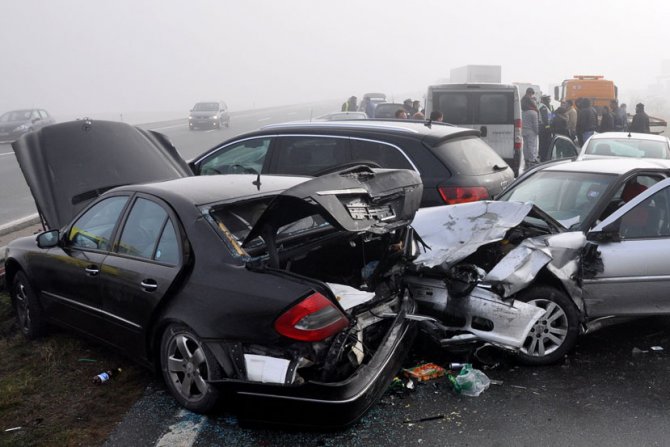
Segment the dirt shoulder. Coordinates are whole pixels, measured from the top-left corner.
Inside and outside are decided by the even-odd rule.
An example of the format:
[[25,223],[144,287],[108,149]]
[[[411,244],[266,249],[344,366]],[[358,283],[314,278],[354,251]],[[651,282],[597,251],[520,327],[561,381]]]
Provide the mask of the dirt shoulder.
[[[151,373],[118,354],[60,330],[52,329],[46,337],[36,341],[27,341],[18,330],[7,292],[1,292],[0,297],[0,363],[0,446],[71,446],[80,445],[93,446],[102,445],[117,424],[140,396],[150,379]],[[92,377],[103,371],[119,367],[123,371],[104,385],[92,384]]]

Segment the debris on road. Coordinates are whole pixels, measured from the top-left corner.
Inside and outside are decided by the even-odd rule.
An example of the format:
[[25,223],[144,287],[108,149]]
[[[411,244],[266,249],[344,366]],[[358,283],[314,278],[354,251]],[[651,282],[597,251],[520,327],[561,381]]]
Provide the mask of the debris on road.
[[408,420],[403,421],[403,423],[411,424],[425,422],[443,419],[445,418],[445,414],[438,414],[438,415],[421,418],[413,420],[406,419]]
[[425,364],[419,365],[412,368],[403,369],[403,373],[408,377],[414,379],[418,381],[425,381],[441,377],[446,374],[446,370],[440,366],[436,364],[432,363],[427,363]]
[[477,369],[473,368],[471,364],[465,364],[462,368],[457,376],[449,375],[448,376],[456,392],[463,395],[474,397],[478,396],[490,386],[491,381],[483,372]]

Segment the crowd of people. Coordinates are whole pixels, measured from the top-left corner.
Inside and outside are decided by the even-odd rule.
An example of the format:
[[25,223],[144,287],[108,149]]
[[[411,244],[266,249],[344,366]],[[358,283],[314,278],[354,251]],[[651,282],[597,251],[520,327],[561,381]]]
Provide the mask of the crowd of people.
[[[396,110],[394,114],[394,119],[399,119],[426,120],[425,109],[421,107],[421,102],[418,100],[413,100],[409,98],[403,101],[403,107]],[[365,111],[369,117],[373,116],[372,102],[368,98],[364,98],[360,105],[358,105],[356,96],[351,96],[342,104],[341,111]],[[432,111],[429,117],[429,121],[443,121],[443,114],[438,111]]]
[[581,98],[575,101],[569,100],[565,101],[554,111],[550,103],[551,99],[549,95],[542,96],[539,106],[536,102],[534,89],[528,87],[521,101],[522,119],[523,155],[527,167],[547,160],[552,156],[549,152],[552,139],[556,135],[564,135],[581,146],[596,132],[628,131],[633,132],[650,133],[649,118],[644,109],[644,104],[640,103],[636,105],[636,112],[629,127],[626,104],[619,105],[617,100],[611,100],[609,106],[600,107],[600,114],[588,98]]

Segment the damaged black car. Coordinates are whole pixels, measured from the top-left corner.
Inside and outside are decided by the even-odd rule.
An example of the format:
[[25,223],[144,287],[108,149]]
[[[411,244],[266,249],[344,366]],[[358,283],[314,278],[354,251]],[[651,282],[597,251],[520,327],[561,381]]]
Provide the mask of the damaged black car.
[[421,202],[422,186],[418,173],[406,170],[381,170],[358,167],[316,178],[248,175],[194,177],[171,145],[159,135],[119,123],[79,121],[47,127],[14,143],[14,151],[34,197],[46,231],[36,236],[15,240],[9,245],[6,258],[6,278],[22,332],[29,338],[42,336],[50,323],[67,327],[114,347],[139,362],[160,371],[172,395],[182,406],[197,412],[208,412],[228,390],[241,402],[237,409],[242,418],[277,421],[306,426],[341,426],[357,420],[386,389],[409,349],[416,331],[408,317],[415,305],[401,279],[415,246],[410,224]]

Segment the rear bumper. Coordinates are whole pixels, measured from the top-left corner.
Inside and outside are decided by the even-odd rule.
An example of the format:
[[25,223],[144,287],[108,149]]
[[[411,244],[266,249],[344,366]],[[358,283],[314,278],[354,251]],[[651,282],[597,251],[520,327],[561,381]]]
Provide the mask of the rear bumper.
[[299,386],[281,386],[247,382],[241,383],[221,383],[221,386],[234,392],[237,397],[235,409],[241,420],[247,423],[258,423],[295,426],[313,428],[340,428],[356,422],[381,397],[400,368],[413,343],[417,329],[415,324],[405,318],[406,314],[414,310],[414,302],[406,296],[400,313],[395,319],[391,328],[369,363],[361,367],[345,381],[333,383],[308,382]]

